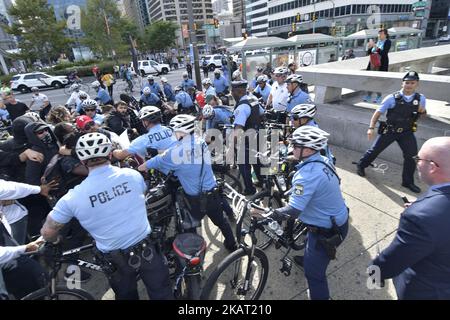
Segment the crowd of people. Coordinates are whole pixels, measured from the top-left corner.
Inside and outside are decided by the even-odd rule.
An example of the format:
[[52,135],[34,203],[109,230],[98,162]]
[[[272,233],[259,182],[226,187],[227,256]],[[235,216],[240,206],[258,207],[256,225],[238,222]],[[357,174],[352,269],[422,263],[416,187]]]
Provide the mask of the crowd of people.
[[[57,241],[59,235],[72,235],[66,240],[68,248],[80,246],[90,235],[95,241],[97,253],[115,268],[106,275],[117,299],[138,299],[136,275],[140,275],[151,299],[173,299],[168,268],[162,255],[151,240],[152,227],[147,218],[145,199],[147,184],[140,173],[155,169],[165,174],[175,172],[194,217],[199,221],[207,215],[223,234],[225,249],[231,252],[238,247],[225,202],[219,193],[208,147],[209,137],[198,134],[198,128],[217,129],[222,125],[233,125],[228,137],[244,150],[244,162],[237,163],[246,196],[254,195],[262,184],[261,165],[253,160],[246,132],[254,132],[257,140],[267,118],[291,128],[287,140],[290,144],[295,172],[292,178],[290,195],[283,208],[269,209],[273,218],[279,221],[292,217],[300,219],[308,228],[304,254],[294,257],[295,262],[304,269],[311,299],[330,299],[326,269],[348,234],[349,212],[340,188],[340,180],[335,167],[336,159],[327,143],[330,134],[319,128],[315,118],[318,108],[314,103],[300,74],[295,73],[297,66],[293,62],[286,66],[279,66],[267,73],[266,66],[258,66],[254,79],[245,80],[237,69],[233,72],[231,83],[218,68],[213,73],[213,78],[204,77],[201,90],[196,87],[188,70],[183,73],[179,83],[174,87],[162,76],[160,85],[150,74],[140,89],[139,100],[122,92],[118,101],[113,100],[113,82],[127,70],[116,69],[115,76],[94,70],[97,80],[91,84],[96,94],[92,97],[81,90],[79,83],[72,84],[72,93],[65,105],[52,105],[47,97],[34,87],[30,106],[16,100],[13,93],[4,91],[0,105],[0,116],[10,137],[0,143],[0,199],[1,203],[0,242],[0,297],[6,298],[9,294],[21,298],[43,285],[44,271],[38,263],[22,253],[36,250],[42,240],[30,242],[30,236],[41,234],[46,241]],[[380,268],[382,279],[397,277],[396,288],[400,298],[450,298],[450,271],[448,225],[450,167],[448,159],[450,147],[449,138],[430,139],[418,153],[414,133],[419,117],[425,115],[425,97],[416,92],[420,76],[415,72],[408,72],[403,78],[401,90],[385,98],[371,120],[367,134],[371,138],[380,115],[386,113],[387,120],[376,141],[357,164],[357,174],[365,176],[364,169],[388,146],[396,140],[401,147],[405,158],[402,185],[414,192],[422,191],[414,184],[413,177],[417,162],[421,178],[431,187],[426,196],[409,205],[401,219],[398,233],[392,244],[372,262]],[[129,264],[130,253],[141,252],[142,257],[148,256],[149,249],[153,259],[143,259],[138,270]],[[140,165],[135,168],[122,168],[116,164],[130,157],[135,157]],[[83,270],[80,281],[87,281],[92,276]],[[253,208],[252,215],[259,218],[262,211]],[[174,161],[181,155],[189,155],[186,161]],[[430,203],[434,203],[433,211],[429,215]],[[132,142],[124,143],[124,137]]]

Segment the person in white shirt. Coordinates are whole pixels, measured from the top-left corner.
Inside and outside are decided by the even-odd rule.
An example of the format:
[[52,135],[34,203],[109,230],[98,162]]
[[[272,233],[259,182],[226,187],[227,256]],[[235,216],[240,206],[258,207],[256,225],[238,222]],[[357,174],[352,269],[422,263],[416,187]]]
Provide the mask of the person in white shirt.
[[271,105],[275,111],[285,111],[287,107],[287,101],[289,96],[289,92],[287,88],[286,80],[288,72],[288,69],[285,67],[279,67],[274,70],[274,74],[276,81],[273,83],[271,91],[267,101],[267,106]]
[[[37,240],[24,245],[19,245],[13,238],[11,228],[7,219],[2,213],[2,207],[0,207],[0,300],[7,299],[9,293],[13,294],[16,299],[20,299],[26,295],[40,288],[44,285],[45,275],[45,270],[35,260],[23,255],[24,253],[36,251],[43,242],[42,240]],[[45,196],[57,185],[55,182],[38,186],[2,180],[0,180],[0,201],[20,199],[29,195],[39,193]]]
[[38,88],[33,86],[31,90],[33,94],[32,96],[32,100],[30,104],[30,109],[33,111],[40,111],[47,107],[50,103],[48,98],[47,95],[40,93]]
[[68,100],[67,99],[66,106],[67,108],[71,109],[75,107],[81,106],[82,100],[81,102],[80,95],[86,96],[85,100],[86,99],[90,99],[90,96],[85,92],[81,90],[80,89],[80,85],[76,83],[69,88],[72,90],[72,93]]

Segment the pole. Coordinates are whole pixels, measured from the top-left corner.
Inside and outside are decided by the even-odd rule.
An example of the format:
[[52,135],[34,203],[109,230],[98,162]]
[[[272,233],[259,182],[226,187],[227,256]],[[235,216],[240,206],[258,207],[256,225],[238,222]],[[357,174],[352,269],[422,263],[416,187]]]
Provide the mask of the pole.
[[189,27],[189,34],[191,43],[193,47],[194,59],[194,68],[197,87],[198,91],[202,89],[200,72],[199,61],[199,56],[197,44],[196,30],[194,30],[194,22],[192,4],[192,0],[187,0],[187,8]]

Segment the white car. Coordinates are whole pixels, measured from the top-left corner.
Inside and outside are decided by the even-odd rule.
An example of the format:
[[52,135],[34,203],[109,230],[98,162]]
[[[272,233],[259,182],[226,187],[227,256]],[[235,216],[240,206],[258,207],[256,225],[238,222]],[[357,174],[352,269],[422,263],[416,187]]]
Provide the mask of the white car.
[[[141,76],[145,76],[147,74],[167,74],[170,70],[170,66],[167,64],[162,64],[157,62],[153,60],[139,60],[138,63],[138,67]],[[131,72],[134,76],[136,73],[133,64],[133,62],[131,62]]]
[[206,55],[200,60],[202,64],[202,62],[203,58],[206,59],[207,63],[208,66],[211,71],[213,71],[217,68],[223,67],[222,66],[222,55],[218,54],[214,55]]
[[15,91],[19,91],[25,93],[30,92],[32,87],[45,88],[52,87],[58,89],[63,87],[68,84],[68,80],[66,76],[52,76],[42,72],[36,72],[30,73],[20,74],[13,76],[11,80],[11,89]]
[[450,41],[450,34],[448,35],[442,36],[437,40],[440,42],[445,42]]

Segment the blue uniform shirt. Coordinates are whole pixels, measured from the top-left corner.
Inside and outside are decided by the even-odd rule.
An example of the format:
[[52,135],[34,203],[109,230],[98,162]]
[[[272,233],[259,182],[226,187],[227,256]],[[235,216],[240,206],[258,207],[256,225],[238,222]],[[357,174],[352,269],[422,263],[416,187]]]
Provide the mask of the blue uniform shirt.
[[143,101],[145,105],[151,105],[155,106],[156,104],[160,102],[160,98],[155,94],[154,93],[150,93],[149,95],[142,94],[140,98],[140,101]]
[[96,113],[94,117],[93,118],[94,122],[99,125],[103,124],[104,120],[105,117],[102,115]]
[[161,90],[161,89],[158,83],[154,82],[152,85],[148,82],[142,87],[142,91],[145,87],[149,87],[151,90],[151,92],[157,95],[159,95],[159,93]]
[[189,108],[193,106],[194,104],[191,97],[190,96],[187,92],[181,91],[177,93],[175,97],[176,102],[178,102],[179,107],[184,108]]
[[[156,169],[166,174],[170,171],[174,171],[174,175],[177,176],[186,194],[193,196],[199,195],[201,191],[208,191],[212,189],[216,186],[216,180],[212,170],[210,153],[206,144],[203,139],[193,135],[188,135],[165,152],[147,161],[146,165],[148,169]],[[202,148],[203,150],[203,170],[202,167]]]
[[[383,100],[381,105],[378,109],[379,112],[384,113],[389,109],[391,109],[395,107],[395,101],[394,94],[390,94]],[[426,99],[424,95],[420,94],[420,101],[419,106],[424,109],[426,108]],[[409,96],[405,96],[403,95],[403,91],[401,89],[400,94],[401,94],[403,99],[407,102],[411,102],[413,100],[415,93],[413,95]]]
[[5,109],[1,109],[0,107],[0,118],[1,120],[5,120],[5,121],[9,119],[9,112]]
[[219,106],[215,106],[217,107],[214,107],[214,117],[211,119],[206,120],[206,130],[208,130],[212,128],[216,128],[217,130],[219,124],[229,124],[231,123],[230,118],[233,114],[232,111],[231,111],[224,107]]
[[196,87],[195,86],[195,84],[193,80],[192,79],[182,80],[180,87],[181,86],[184,91],[186,91],[190,88]]
[[327,158],[322,156],[318,152],[297,165],[297,171],[294,176],[292,182],[292,192],[289,201],[289,206],[302,211],[299,217],[300,220],[307,224],[325,228],[331,228],[331,222],[330,217],[334,216],[338,225],[344,224],[348,217],[348,211],[341,193],[338,179],[330,169],[323,164],[319,163],[307,163],[314,160],[322,161],[333,167]]
[[291,94],[288,99],[288,102],[286,111],[289,112],[297,105],[307,103],[311,103],[312,101],[309,95],[300,89],[298,87],[297,91],[293,95]]
[[[234,125],[239,125],[245,127],[245,124],[247,120],[251,113],[251,107],[247,104],[240,104],[234,111]],[[264,113],[264,109],[260,106],[260,115]],[[240,100],[244,100],[249,98],[246,96],[244,96]]]
[[263,90],[259,85],[255,88],[254,92],[257,93],[261,94],[262,98],[265,103],[267,103],[268,98],[271,92],[272,87],[268,84],[267,83]]
[[218,80],[215,76],[213,80],[213,85],[217,93],[217,94],[224,93],[224,92],[227,88],[229,85],[228,86],[228,81],[222,76],[220,76]]
[[175,101],[175,95],[170,84],[167,83],[163,85],[163,90],[164,94],[166,97],[168,101],[176,102]]
[[103,104],[105,104],[111,101],[111,98],[109,94],[105,89],[101,88],[100,88],[95,99],[95,100],[99,101]]
[[166,150],[173,146],[177,141],[171,129],[160,124],[158,124],[153,127],[149,129],[147,134],[142,135],[132,141],[130,145],[127,150],[130,154],[137,154],[141,156],[146,156],[148,148],[159,150]]
[[147,216],[144,194],[146,190],[146,185],[140,173],[132,169],[115,167],[107,165],[93,169],[82,183],[73,188],[64,196],[58,202],[50,213],[51,218],[59,223],[68,223],[72,218],[76,218],[95,240],[97,248],[103,252],[107,252],[118,249],[126,249],[145,238],[151,231]]
[[212,86],[210,86],[205,92],[205,97],[209,95],[217,96],[216,95],[216,91],[214,87]]

